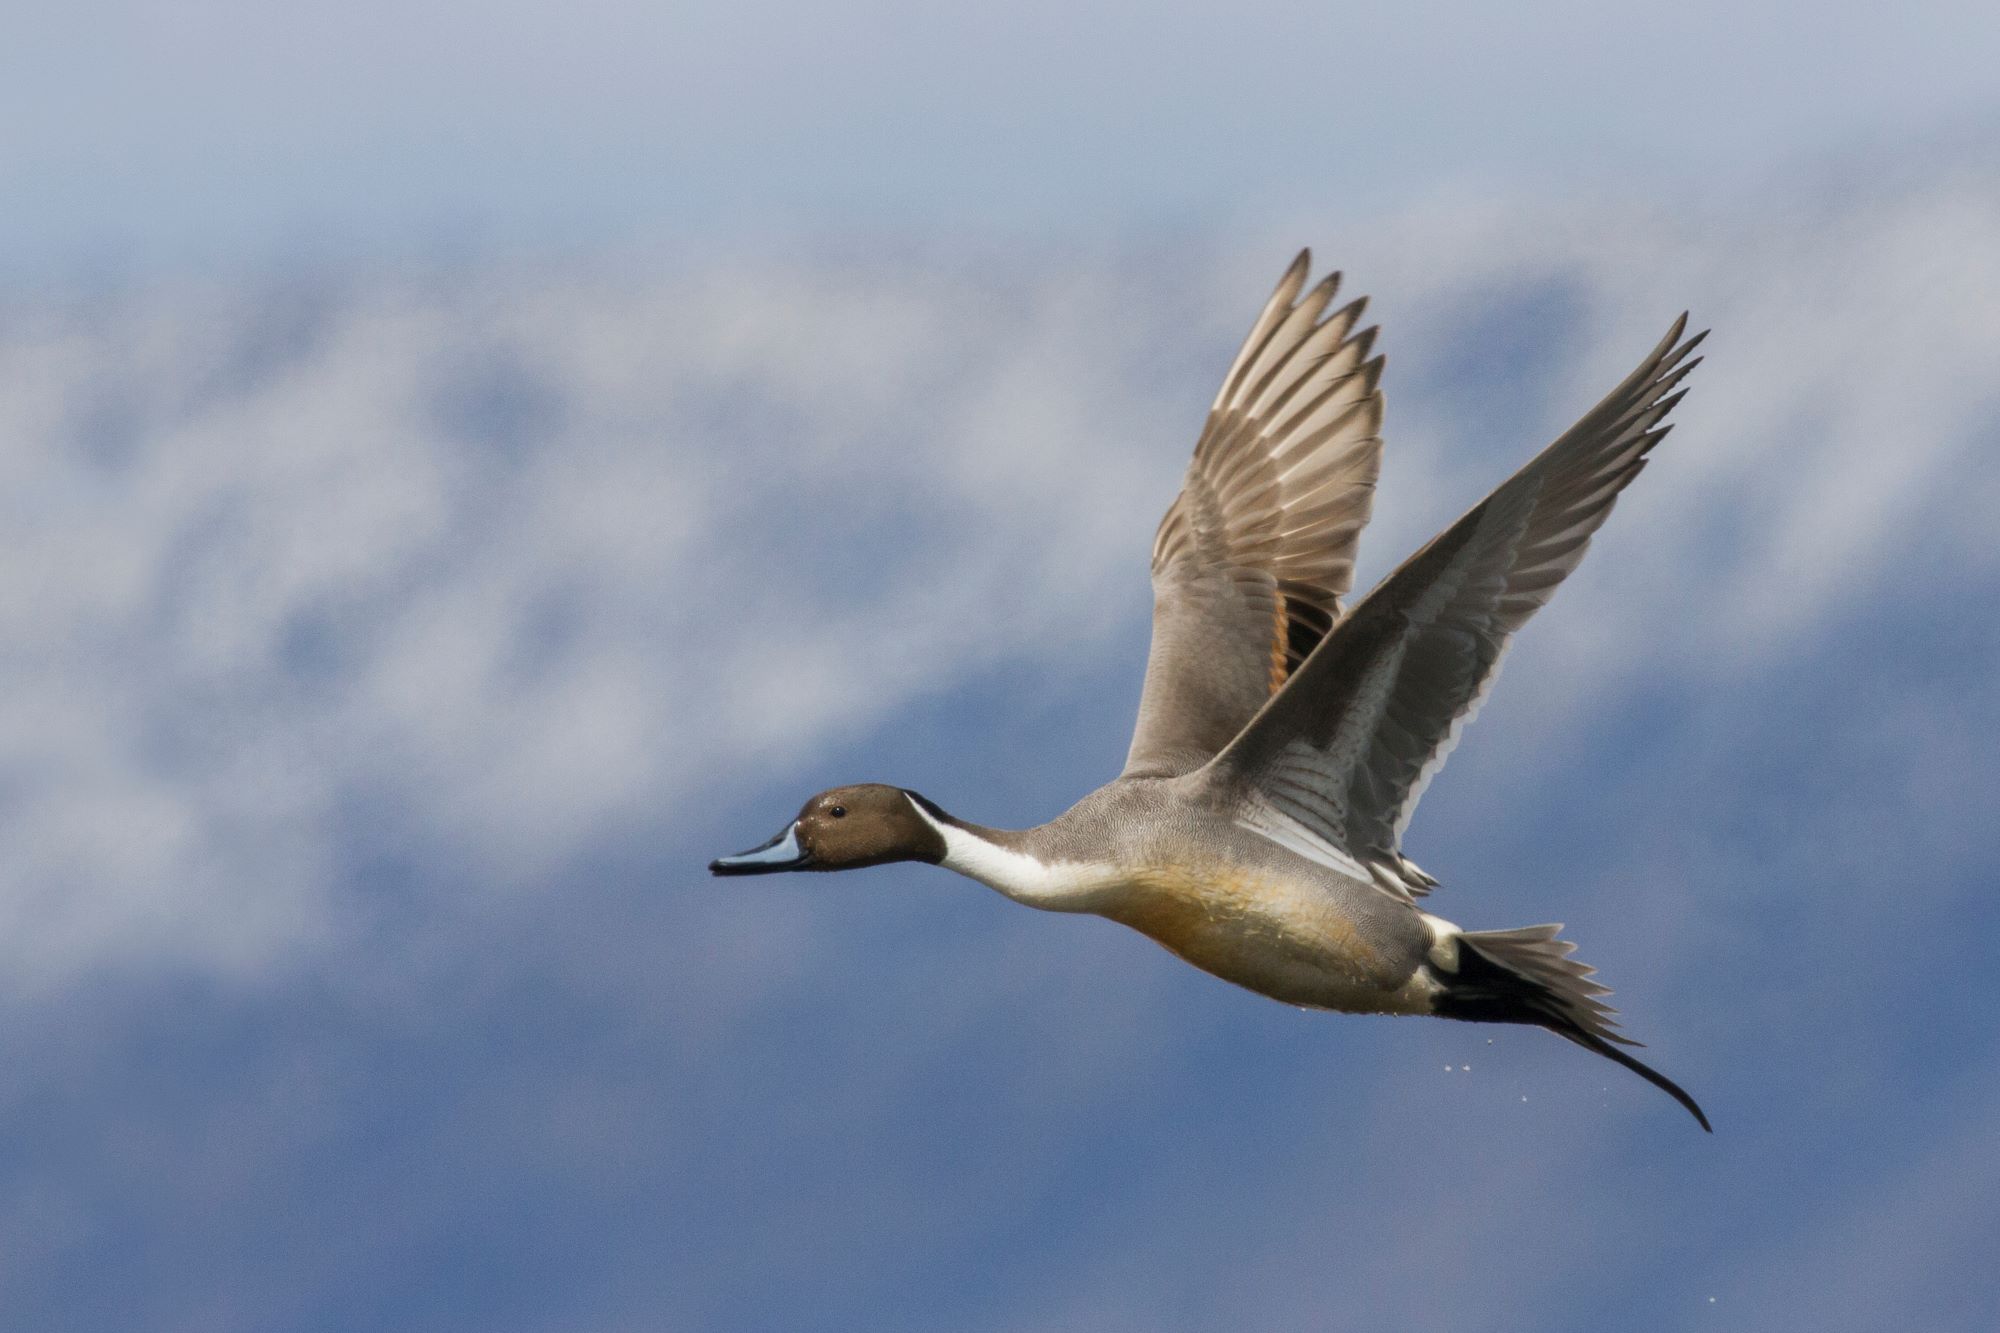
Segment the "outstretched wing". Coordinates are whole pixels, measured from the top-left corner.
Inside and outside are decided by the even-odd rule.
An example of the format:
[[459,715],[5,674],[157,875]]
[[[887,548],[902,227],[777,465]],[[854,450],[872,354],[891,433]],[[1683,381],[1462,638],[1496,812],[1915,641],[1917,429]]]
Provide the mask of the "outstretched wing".
[[1302,853],[1349,870],[1358,864],[1388,891],[1415,897],[1436,883],[1400,855],[1400,838],[1418,799],[1491,684],[1510,636],[1539,609],[1582,558],[1589,540],[1668,428],[1658,423],[1686,391],[1673,388],[1700,360],[1687,358],[1706,333],[1681,341],[1686,316],[1620,386],[1557,441],[1400,567],[1351,609],[1286,686],[1210,766],[1212,779],[1228,787],[1240,823]]
[[1301,251],[1261,313],[1221,385],[1183,483],[1157,532],[1152,561],[1154,610],[1152,646],[1126,776],[1174,775],[1196,770],[1232,739],[1311,652],[1339,614],[1339,599],[1351,585],[1356,537],[1369,516],[1380,453],[1381,357],[1368,358],[1377,330],[1354,331],[1366,298],[1328,312],[1338,286],[1337,272],[1303,293],[1311,256]]

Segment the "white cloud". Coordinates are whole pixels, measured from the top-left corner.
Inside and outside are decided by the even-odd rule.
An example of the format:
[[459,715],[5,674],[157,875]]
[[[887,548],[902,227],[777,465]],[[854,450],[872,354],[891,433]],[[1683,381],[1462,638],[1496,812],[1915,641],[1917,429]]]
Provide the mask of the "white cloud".
[[[0,325],[1,687],[8,839],[0,866],[0,967],[18,987],[58,986],[114,964],[255,975],[346,930],[352,803],[385,808],[496,891],[516,890],[676,798],[783,769],[979,669],[1011,659],[1060,676],[1143,631],[1143,555],[1221,365],[1286,253],[1264,246],[1142,269],[1073,256],[973,267],[798,257],[687,269],[617,255],[534,269],[497,264],[452,276],[366,271],[303,287],[170,284],[113,297],[43,297]],[[1990,366],[2000,363],[2000,322],[1988,299],[2000,256],[2000,180],[1958,176],[1867,205],[1678,222],[1604,204],[1557,213],[1499,202],[1380,219],[1329,251],[1389,321],[1390,461],[1364,560],[1378,572],[1528,455],[1626,370],[1682,305],[1718,329],[1675,436],[1509,671],[1519,720],[1548,726],[1640,666],[1694,676],[1775,670],[1785,651],[1898,585],[1916,522],[1985,529],[1961,496],[1992,490]],[[1424,398],[1466,372],[1510,384],[1509,309],[1542,321],[1518,332],[1550,358],[1506,404]],[[1968,537],[1957,548],[1990,578],[1993,548]]]

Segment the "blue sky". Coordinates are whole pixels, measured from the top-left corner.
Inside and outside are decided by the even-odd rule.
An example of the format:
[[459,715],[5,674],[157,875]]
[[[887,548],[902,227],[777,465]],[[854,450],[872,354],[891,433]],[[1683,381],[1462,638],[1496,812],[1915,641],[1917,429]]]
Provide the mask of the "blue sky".
[[[274,17],[255,7],[103,5],[39,14],[0,59],[0,173],[0,505],[0,1310],[33,1329],[1175,1329],[1349,1326],[1990,1329],[2000,1317],[2000,1045],[1988,1022],[2000,852],[1992,831],[2000,491],[2000,165],[1990,153],[1992,17],[1919,6],[1891,30],[1791,7],[1616,17],[1599,7],[1243,8],[1225,28],[1192,8],[1041,7],[973,21],[911,8],[428,5]],[[995,825],[1048,818],[1122,759],[1146,647],[1145,548],[1236,339],[1299,244],[1373,295],[1388,359],[1385,475],[1361,577],[1379,575],[1594,402],[1686,307],[1715,331],[1676,431],[1509,666],[1409,831],[1445,914],[1473,928],[1565,920],[1657,1063],[1703,1100],[1713,1139],[1642,1082],[1539,1032],[1298,1013],[1223,986],[1109,923],[1040,916],[927,867],[722,883],[702,871],[837,780],[887,779]]]

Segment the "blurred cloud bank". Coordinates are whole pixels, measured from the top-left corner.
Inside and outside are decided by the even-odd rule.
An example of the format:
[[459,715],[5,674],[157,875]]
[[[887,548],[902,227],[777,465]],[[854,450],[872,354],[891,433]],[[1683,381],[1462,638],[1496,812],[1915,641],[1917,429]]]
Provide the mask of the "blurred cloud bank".
[[[1500,1328],[1550,1324],[1877,1327],[1915,1302],[1941,1326],[1982,1327],[1996,1294],[1962,1239],[2000,1230],[1993,1194],[1960,1166],[1998,1113],[1982,972],[1959,948],[1991,936],[1994,626],[2000,171],[1946,160],[1865,191],[1736,193],[1683,216],[1613,196],[1548,205],[1497,190],[1342,221],[1151,239],[1129,250],[986,240],[957,253],[715,244],[22,287],[0,312],[0,765],[0,1057],[0,1296],[38,1327],[1300,1327],[1342,1318]],[[1235,340],[1296,243],[1309,240],[1375,298],[1389,360],[1388,466],[1362,576],[1378,575],[1579,414],[1687,307],[1716,331],[1677,430],[1556,604],[1523,639],[1489,708],[1416,819],[1411,844],[1469,925],[1567,917],[1666,1066],[1709,1102],[1724,1133],[1699,1146],[1651,1095],[1528,1035],[1304,1017],[1227,991],[1116,932],[1032,916],[913,872],[720,895],[698,870],[832,779],[900,780],[995,823],[1043,817],[1117,766],[1145,652],[1144,549]]]
[[[1052,675],[1144,635],[1143,540],[1176,482],[1217,361],[1285,254],[1190,249],[1104,263],[1073,256],[896,264],[794,256],[689,267],[628,254],[476,271],[346,271],[256,284],[170,283],[17,305],[0,333],[0,429],[6,433],[6,728],[12,784],[4,942],[9,982],[35,988],[138,962],[247,972],[343,939],[356,860],[387,835],[466,861],[493,893],[522,890],[614,828],[799,758],[1003,661]],[[1694,226],[1627,212],[1504,208],[1389,218],[1340,250],[1387,322],[1392,452],[1366,562],[1380,573],[1614,383],[1682,304],[1719,330],[1677,436],[1606,540],[1646,559],[1593,560],[1536,637],[1534,679],[1509,682],[1544,727],[1589,727],[1575,700],[1627,677],[1704,679],[1770,672],[1867,603],[1938,578],[1979,579],[1993,569],[1986,451],[2000,351],[2000,179],[1952,176],[1898,197],[1803,218],[1739,213]]]

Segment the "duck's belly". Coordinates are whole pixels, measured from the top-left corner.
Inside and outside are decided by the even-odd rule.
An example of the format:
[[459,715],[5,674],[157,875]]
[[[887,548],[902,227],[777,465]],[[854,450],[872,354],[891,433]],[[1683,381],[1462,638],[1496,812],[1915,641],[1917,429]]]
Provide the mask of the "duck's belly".
[[[1366,930],[1320,885],[1295,883],[1267,873],[1231,869],[1207,873],[1153,868],[1132,879],[1101,914],[1141,932],[1191,964],[1225,980],[1286,1003],[1356,1012],[1424,1012],[1429,1002],[1419,974],[1421,949],[1400,947],[1396,930]],[[1394,913],[1400,906],[1385,899],[1379,907]]]

